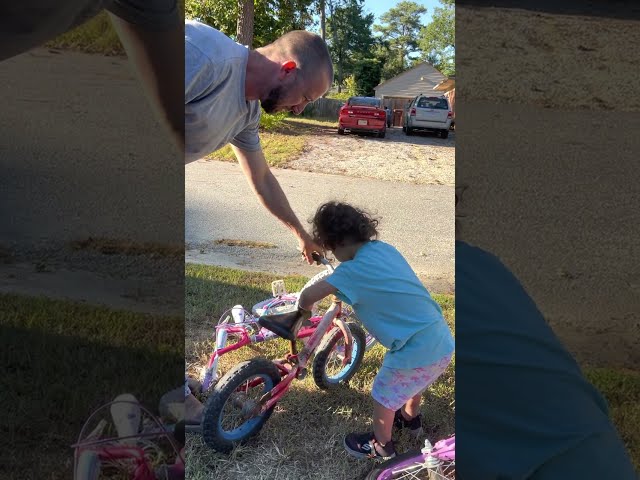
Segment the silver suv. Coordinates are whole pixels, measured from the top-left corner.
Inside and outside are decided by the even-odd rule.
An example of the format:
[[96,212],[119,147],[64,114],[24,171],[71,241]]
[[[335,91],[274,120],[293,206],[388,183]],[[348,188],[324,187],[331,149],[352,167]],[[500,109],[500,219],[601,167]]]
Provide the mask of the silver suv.
[[408,135],[412,135],[415,130],[424,130],[439,133],[442,138],[447,138],[453,117],[453,113],[450,104],[446,97],[442,96],[429,96],[421,94],[414,98],[410,103],[404,113],[403,126],[403,131]]

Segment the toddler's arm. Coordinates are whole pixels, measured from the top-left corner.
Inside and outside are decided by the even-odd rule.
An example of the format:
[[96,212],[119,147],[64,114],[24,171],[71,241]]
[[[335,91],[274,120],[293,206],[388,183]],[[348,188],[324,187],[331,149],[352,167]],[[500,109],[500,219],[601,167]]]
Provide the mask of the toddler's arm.
[[337,289],[327,281],[323,280],[303,290],[298,301],[298,306],[305,310],[311,310],[313,304],[332,294],[336,294]]

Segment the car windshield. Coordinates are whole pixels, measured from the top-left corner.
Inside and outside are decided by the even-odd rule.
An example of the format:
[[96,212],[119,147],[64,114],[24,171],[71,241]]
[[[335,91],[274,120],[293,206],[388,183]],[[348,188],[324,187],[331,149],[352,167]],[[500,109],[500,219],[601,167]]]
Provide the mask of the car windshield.
[[448,110],[448,105],[446,99],[442,97],[421,97],[418,102],[417,107],[422,108],[439,109]]
[[348,105],[353,106],[363,106],[380,107],[381,103],[380,99],[371,97],[353,97],[349,99]]

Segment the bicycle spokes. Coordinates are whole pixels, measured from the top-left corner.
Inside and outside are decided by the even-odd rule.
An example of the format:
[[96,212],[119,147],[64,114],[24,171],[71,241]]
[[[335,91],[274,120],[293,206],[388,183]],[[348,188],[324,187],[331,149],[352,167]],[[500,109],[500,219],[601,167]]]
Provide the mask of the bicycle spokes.
[[239,433],[245,424],[260,415],[261,411],[261,404],[260,399],[266,393],[265,382],[261,375],[257,375],[251,378],[247,378],[242,385],[238,387],[234,393],[230,395],[223,408],[222,415],[220,419],[220,426],[223,431],[230,434]]
[[327,379],[331,381],[339,382],[348,372],[355,359],[357,358],[359,345],[355,341],[352,346],[351,360],[348,364],[344,365],[343,362],[345,358],[345,354],[346,346],[344,337],[341,337],[337,342],[330,354],[325,368]]

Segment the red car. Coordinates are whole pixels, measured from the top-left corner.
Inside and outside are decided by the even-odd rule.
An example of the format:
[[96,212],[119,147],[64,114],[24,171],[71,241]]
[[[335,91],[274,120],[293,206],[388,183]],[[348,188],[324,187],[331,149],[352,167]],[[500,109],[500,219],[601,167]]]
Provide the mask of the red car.
[[381,99],[373,97],[351,97],[341,109],[339,115],[338,134],[342,135],[347,131],[357,133],[375,133],[380,138],[384,138],[386,133],[386,112],[383,108]]

